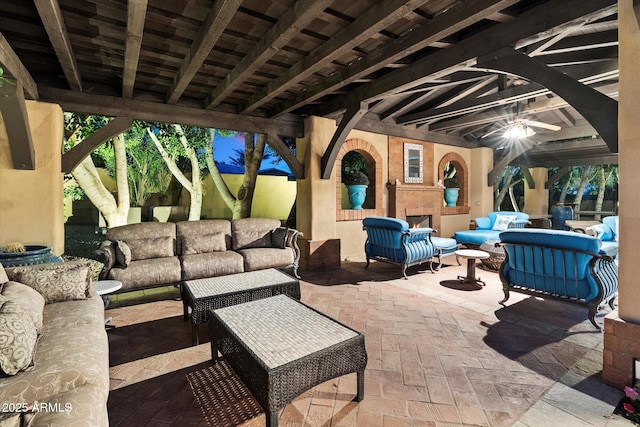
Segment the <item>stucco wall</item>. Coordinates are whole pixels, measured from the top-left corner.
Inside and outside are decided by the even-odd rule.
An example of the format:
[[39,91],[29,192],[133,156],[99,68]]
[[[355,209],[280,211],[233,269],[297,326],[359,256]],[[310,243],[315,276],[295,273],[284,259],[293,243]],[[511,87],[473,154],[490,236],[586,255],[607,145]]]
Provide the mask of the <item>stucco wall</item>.
[[16,241],[28,244],[51,246],[53,253],[60,254],[64,253],[63,178],[61,171],[61,144],[63,132],[63,111],[58,105],[32,101],[25,101],[35,152],[35,170],[12,170],[8,141],[4,124],[0,119],[0,245]]

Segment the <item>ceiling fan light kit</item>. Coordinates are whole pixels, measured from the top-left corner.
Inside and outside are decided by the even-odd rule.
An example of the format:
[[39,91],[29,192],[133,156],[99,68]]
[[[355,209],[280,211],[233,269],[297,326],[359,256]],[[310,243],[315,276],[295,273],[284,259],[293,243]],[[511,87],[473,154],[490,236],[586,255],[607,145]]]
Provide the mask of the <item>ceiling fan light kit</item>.
[[517,123],[507,128],[503,135],[504,138],[511,139],[521,139],[535,135],[536,133],[531,127],[527,126]]

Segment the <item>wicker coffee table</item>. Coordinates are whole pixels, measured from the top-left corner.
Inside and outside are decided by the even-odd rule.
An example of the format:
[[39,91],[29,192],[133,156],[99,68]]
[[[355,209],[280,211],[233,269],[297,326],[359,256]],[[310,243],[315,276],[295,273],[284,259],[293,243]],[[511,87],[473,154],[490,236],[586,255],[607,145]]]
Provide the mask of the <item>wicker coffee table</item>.
[[351,373],[357,372],[357,392],[354,400],[361,401],[364,397],[364,373],[367,362],[364,335],[285,295],[281,295],[215,310],[209,312],[209,329],[211,336],[212,360],[218,361],[218,351],[232,367],[266,412],[267,426],[278,426],[278,412],[301,393],[330,379]]
[[189,319],[188,310],[191,306],[192,340],[193,345],[199,345],[198,330],[199,324],[207,321],[208,310],[220,308],[281,294],[285,294],[300,300],[300,287],[297,279],[275,269],[261,270],[209,278],[184,281],[181,290],[185,322]]

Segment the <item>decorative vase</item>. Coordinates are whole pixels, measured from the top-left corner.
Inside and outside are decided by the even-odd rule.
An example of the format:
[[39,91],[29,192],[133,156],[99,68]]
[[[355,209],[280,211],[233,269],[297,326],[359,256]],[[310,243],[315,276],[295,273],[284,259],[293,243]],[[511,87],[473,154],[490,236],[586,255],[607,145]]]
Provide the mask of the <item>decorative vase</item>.
[[363,209],[362,205],[364,204],[366,197],[366,191],[368,187],[367,185],[348,185],[347,190],[350,204],[353,210],[361,210]]
[[444,191],[444,197],[446,204],[447,207],[455,207],[459,196],[459,188],[445,188]]
[[558,204],[551,207],[550,210],[552,218],[552,228],[558,230],[569,230],[569,228],[565,223],[566,220],[573,220],[573,210],[572,206],[567,206],[562,204]]
[[58,263],[63,262],[62,258],[51,252],[51,248],[46,246],[32,245],[25,245],[25,252],[6,252],[0,251],[0,262],[5,268],[49,263]]

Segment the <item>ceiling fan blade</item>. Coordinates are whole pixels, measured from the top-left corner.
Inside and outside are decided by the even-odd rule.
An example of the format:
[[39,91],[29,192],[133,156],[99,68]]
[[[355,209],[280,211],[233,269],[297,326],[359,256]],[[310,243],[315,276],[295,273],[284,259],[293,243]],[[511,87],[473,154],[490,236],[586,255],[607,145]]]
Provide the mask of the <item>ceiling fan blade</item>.
[[524,119],[523,122],[525,125],[535,127],[546,129],[554,131],[557,131],[561,129],[561,127],[556,125],[551,124],[532,120]]
[[480,139],[486,138],[487,137],[508,127],[509,126],[501,126],[483,135]]

